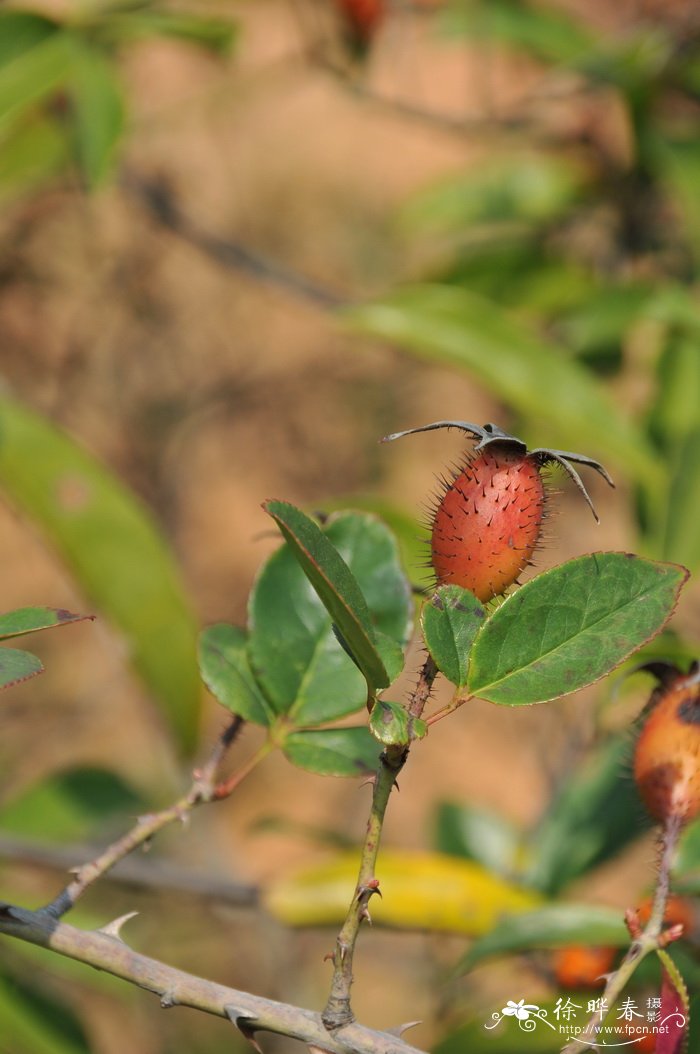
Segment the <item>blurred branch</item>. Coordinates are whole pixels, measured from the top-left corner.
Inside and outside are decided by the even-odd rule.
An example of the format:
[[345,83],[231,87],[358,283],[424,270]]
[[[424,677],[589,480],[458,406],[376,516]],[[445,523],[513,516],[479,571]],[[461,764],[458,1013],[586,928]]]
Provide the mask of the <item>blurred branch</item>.
[[[132,857],[120,860],[106,878],[123,885],[162,892],[166,891],[204,897],[208,899],[241,907],[252,907],[258,903],[258,892],[256,887],[183,868],[168,861],[151,858],[147,860]],[[96,847],[87,845],[56,846],[0,835],[0,859],[7,862],[53,870],[66,871],[74,868],[76,860],[91,860],[99,853]]]
[[196,806],[228,797],[239,784],[273,747],[268,741],[235,773],[224,781],[218,782],[218,771],[227,751],[243,725],[243,719],[236,714],[219,737],[202,768],[194,771],[191,787],[177,802],[158,812],[146,814],[140,817],[131,829],[101,852],[97,857],[75,869],[75,877],[65,888],[44,910],[54,918],[58,918],[70,910],[91,886],[125,857],[139,847],[147,844],[157,832],[176,821],[184,821]]
[[348,299],[292,269],[261,256],[236,240],[224,239],[201,229],[181,211],[171,191],[162,180],[146,179],[131,172],[123,176],[122,185],[127,194],[142,206],[158,224],[227,269],[243,273],[257,281],[281,289],[291,295],[323,309],[335,309],[348,305]]
[[52,950],[59,954],[119,977],[159,996],[163,1007],[185,1006],[228,1019],[249,1039],[259,1030],[287,1036],[333,1054],[422,1054],[392,1034],[377,1032],[354,1023],[333,1036],[326,1031],[318,1013],[246,993],[195,976],[133,951],[121,938],[119,931],[125,919],[117,920],[98,931],[84,931],[57,921],[47,910],[35,911],[0,902],[0,933]]

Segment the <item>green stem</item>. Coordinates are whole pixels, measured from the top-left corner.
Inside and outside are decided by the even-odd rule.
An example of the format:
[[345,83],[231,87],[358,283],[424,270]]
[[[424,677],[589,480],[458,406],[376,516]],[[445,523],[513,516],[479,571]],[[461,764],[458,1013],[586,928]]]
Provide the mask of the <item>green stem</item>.
[[[329,997],[322,1015],[324,1025],[332,1033],[350,1024],[354,1019],[350,999],[350,992],[353,979],[353,962],[355,947],[361,924],[365,920],[370,921],[368,903],[372,895],[379,892],[379,884],[374,874],[385,814],[392,789],[408,755],[408,746],[389,746],[383,751],[374,780],[372,800],[356,888],[345,920],[336,940],[332,958],[334,969]],[[407,708],[412,717],[419,718],[428,699],[438,669],[429,655],[421,671],[420,676]]]

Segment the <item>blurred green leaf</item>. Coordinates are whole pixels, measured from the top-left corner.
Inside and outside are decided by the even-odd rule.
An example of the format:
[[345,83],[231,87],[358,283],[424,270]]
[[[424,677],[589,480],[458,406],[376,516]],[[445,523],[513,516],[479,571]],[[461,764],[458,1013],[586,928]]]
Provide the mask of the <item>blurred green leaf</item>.
[[543,906],[527,913],[505,917],[489,932],[475,942],[459,963],[459,973],[466,973],[486,958],[543,948],[548,948],[577,943],[623,947],[629,943],[629,935],[624,923],[623,911],[589,904],[562,903]]
[[414,196],[404,208],[402,218],[409,229],[432,230],[453,234],[477,223],[509,223],[516,221],[539,223],[551,219],[567,209],[579,192],[582,174],[571,161],[553,155],[513,152],[459,176],[450,178]]
[[32,607],[19,609],[0,615],[0,640],[6,639],[58,626],[66,625],[75,622],[94,619],[94,616],[74,614],[64,609]]
[[69,157],[68,144],[61,128],[54,119],[35,113],[30,119],[21,122],[4,133],[0,145],[0,199],[11,198],[29,193],[36,187],[52,177],[66,165]]
[[[372,898],[372,921],[395,927],[459,933],[472,936],[488,933],[500,917],[507,914],[512,920],[520,912],[529,912],[541,902],[538,896],[492,874],[475,863],[444,855],[387,849],[382,851],[376,876],[380,879],[384,899]],[[357,883],[357,853],[342,853],[325,862],[308,867],[296,874],[278,878],[264,891],[263,900],[265,907],[285,924],[299,926],[336,924],[345,918],[348,902]]]
[[283,751],[288,760],[299,767],[316,774],[327,776],[350,777],[367,776],[377,771],[380,748],[366,727],[360,727],[301,731],[289,733],[283,741]]
[[456,585],[447,585],[438,588],[423,609],[421,621],[426,645],[439,670],[455,685],[460,687],[466,684],[471,649],[474,639],[486,616],[485,609],[472,593]]
[[45,36],[21,53],[10,57],[0,68],[0,132],[4,131],[12,121],[49,95],[69,79],[74,55],[73,41],[69,34],[57,32]]
[[81,1025],[72,1010],[63,1001],[48,993],[40,983],[38,973],[33,975],[31,983],[26,983],[15,976],[8,976],[3,970],[0,974],[0,1034],[2,1043],[11,1054],[90,1054],[91,1047]]
[[673,888],[679,892],[700,894],[700,821],[695,821],[688,826],[681,835],[673,866],[674,881]]
[[241,629],[225,624],[216,624],[205,629],[199,637],[199,659],[201,675],[208,688],[219,702],[232,712],[251,722],[266,726],[271,724],[273,716],[270,706],[258,686],[250,667],[247,651],[247,634]]
[[649,431],[657,445],[666,455],[672,456],[700,426],[700,333],[673,328],[659,357],[653,401],[649,411],[648,424]]
[[44,668],[40,660],[30,653],[19,650],[6,648],[0,648],[0,690],[12,687],[42,672]]
[[182,748],[190,751],[195,742],[201,693],[196,658],[196,626],[174,560],[148,511],[124,486],[90,455],[42,417],[7,396],[0,396],[0,486],[8,499],[42,528],[47,538],[61,556],[92,603],[114,621],[129,643],[131,660],[162,709]]
[[413,740],[425,736],[427,729],[426,723],[421,719],[411,717],[405,707],[398,703],[378,699],[374,704],[370,717],[370,730],[375,739],[384,745],[409,745]]
[[640,318],[648,302],[650,291],[648,287],[640,284],[603,286],[594,290],[588,289],[580,302],[557,319],[554,327],[557,336],[591,366],[605,365],[609,373],[611,364],[618,368],[622,361],[623,347],[631,327]]
[[56,773],[31,787],[16,798],[0,805],[0,829],[29,838],[34,837],[53,841],[82,840],[98,831],[103,834],[105,826],[111,818],[132,819],[146,807],[146,801],[116,773],[95,767],[79,767]]
[[696,257],[696,261],[700,261],[700,203],[698,199],[697,188],[700,181],[700,142],[695,137],[686,140],[666,141],[658,154],[662,180],[666,185],[669,199],[677,213],[677,220],[679,231],[687,240]]
[[146,39],[150,37],[168,37],[199,46],[218,54],[227,55],[236,39],[237,26],[231,21],[185,11],[168,10],[151,5],[135,12],[116,12],[111,19],[111,27],[122,40]]
[[671,564],[661,564],[627,553],[595,553],[571,560],[534,578],[508,597],[486,622],[474,641],[467,685],[470,693],[494,702],[513,705],[541,702],[571,693],[601,678],[662,629],[675,607],[679,592],[688,575],[685,569]]
[[[560,1033],[544,1027],[539,1028],[527,1035],[527,1040],[520,1044],[514,1029],[518,1029],[513,1018],[505,1018],[495,1029],[486,1031],[485,1026],[492,1025],[492,1014],[501,1010],[501,1005],[494,999],[478,1013],[457,1028],[451,1031],[432,1048],[432,1054],[497,1054],[560,1054],[564,1040]],[[546,1008],[551,1019],[553,1015],[554,1002],[544,1002],[539,999],[537,1004]]]
[[125,118],[122,90],[115,69],[107,58],[94,49],[75,44],[68,90],[73,107],[77,154],[83,172],[90,188],[97,188],[110,176],[114,165],[117,147],[124,128]]
[[583,23],[570,16],[561,9],[528,3],[523,0],[479,0],[475,3],[462,0],[451,0],[442,22],[447,32],[502,43],[548,63],[575,64],[597,48],[597,41]]
[[552,803],[545,816],[533,833],[530,843],[531,866],[526,876],[528,882],[549,895],[554,895],[570,882],[623,851],[631,841],[641,836],[650,823],[630,773],[630,740],[626,735],[612,740],[598,749],[594,755],[574,771]]
[[0,11],[0,67],[4,66],[39,44],[43,43],[57,31],[59,27],[54,21],[39,13],[27,10],[11,10],[5,9]]
[[643,436],[624,418],[604,390],[581,364],[570,358],[564,350],[546,342],[500,310],[496,304],[463,290],[447,286],[416,286],[402,289],[384,300],[347,310],[344,315],[353,329],[400,346],[428,360],[465,369],[518,412],[556,429],[562,447],[592,454],[604,440],[606,460],[611,457],[650,486],[663,482],[663,468]]
[[700,516],[700,428],[686,437],[677,450],[673,465],[665,522],[665,534],[661,556],[680,562],[694,573],[700,566],[700,533],[697,528]]
[[438,806],[434,822],[434,837],[435,848],[442,853],[476,861],[497,874],[507,877],[513,876],[519,868],[519,859],[522,848],[522,838],[519,832],[501,816],[473,806],[442,801]]

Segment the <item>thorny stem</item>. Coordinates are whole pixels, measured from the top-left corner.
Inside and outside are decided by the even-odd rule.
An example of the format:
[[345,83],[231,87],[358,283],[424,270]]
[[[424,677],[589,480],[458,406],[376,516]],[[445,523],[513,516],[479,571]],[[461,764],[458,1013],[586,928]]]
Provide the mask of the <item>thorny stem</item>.
[[120,927],[126,919],[117,920],[100,930],[84,931],[59,921],[44,910],[35,912],[0,901],[0,934],[26,941],[123,979],[157,995],[163,1008],[185,1006],[228,1019],[249,1040],[259,1031],[288,1036],[308,1046],[335,1054],[423,1054],[394,1034],[374,1031],[354,1023],[336,1036],[329,1036],[318,1013],[227,987],[182,971],[139,953],[127,946],[120,934]]
[[670,816],[665,823],[662,836],[662,852],[659,864],[658,876],[650,918],[643,932],[634,933],[634,918],[630,924],[633,940],[617,971],[609,975],[601,1000],[601,1007],[606,1006],[609,1010],[593,1015],[583,1032],[562,1049],[562,1054],[578,1054],[596,1046],[596,1038],[601,1026],[641,962],[647,955],[664,947],[669,941],[664,939],[663,927],[670,887],[671,868],[682,827],[682,820],[677,816]]
[[[408,746],[398,745],[388,747],[383,751],[373,783],[373,795],[356,888],[345,920],[336,940],[332,960],[334,968],[329,997],[321,1018],[325,1026],[332,1034],[354,1021],[350,1000],[350,992],[353,979],[353,956],[362,920],[371,921],[368,910],[368,902],[375,893],[380,893],[375,869],[385,814],[392,789],[408,755]],[[419,718],[429,697],[433,682],[438,672],[432,657],[428,656],[421,670],[420,676],[407,708],[412,717]]]
[[241,770],[222,783],[216,783],[218,770],[228,749],[236,738],[243,724],[243,719],[236,715],[221,734],[204,765],[193,773],[193,782],[187,793],[172,805],[158,812],[146,814],[140,817],[132,829],[109,846],[93,860],[76,869],[74,878],[44,910],[54,918],[59,918],[69,911],[91,886],[121,860],[137,848],[147,843],[158,832],[175,821],[184,821],[195,806],[227,797],[240,782],[271,749],[267,742]]

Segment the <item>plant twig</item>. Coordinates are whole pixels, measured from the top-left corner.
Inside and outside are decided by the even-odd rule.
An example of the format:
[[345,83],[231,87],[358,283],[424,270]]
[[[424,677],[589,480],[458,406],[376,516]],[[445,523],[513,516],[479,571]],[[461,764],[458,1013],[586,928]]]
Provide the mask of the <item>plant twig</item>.
[[674,928],[667,934],[663,933],[664,920],[670,888],[670,878],[673,859],[682,827],[679,816],[670,816],[665,825],[662,837],[662,853],[659,865],[657,881],[650,918],[643,932],[635,932],[636,913],[632,912],[627,917],[633,940],[618,969],[609,976],[599,1004],[607,1010],[593,1015],[583,1032],[563,1048],[562,1054],[578,1054],[593,1047],[601,1026],[641,962],[647,955],[664,947],[681,933]]
[[330,1054],[423,1054],[392,1034],[373,1031],[354,1023],[332,1037],[326,1030],[318,1013],[223,986],[177,969],[132,950],[119,935],[120,919],[101,930],[84,931],[59,921],[46,910],[32,911],[0,901],[0,933],[32,943],[121,978],[159,996],[163,1007],[184,1006],[229,1019],[249,1038],[258,1030],[287,1036],[318,1047]]
[[172,805],[158,812],[146,814],[138,818],[133,828],[109,846],[93,860],[75,869],[75,877],[65,888],[45,909],[53,918],[59,918],[72,908],[90,886],[134,850],[150,841],[155,834],[175,821],[183,821],[197,805],[225,798],[265,755],[268,751],[265,744],[242,770],[222,783],[217,783],[217,773],[223,759],[243,724],[242,718],[235,716],[220,736],[204,766],[193,773],[193,782],[188,792]]
[[[204,898],[211,902],[225,903],[241,907],[252,907],[258,903],[257,887],[175,864],[164,859],[145,859],[138,857],[127,857],[116,864],[111,872],[104,877],[116,883],[138,889],[154,890],[160,893],[167,891]],[[7,863],[65,872],[75,865],[76,860],[90,860],[100,852],[96,846],[87,844],[51,845],[0,834],[0,860]]]
[[[334,1034],[354,1020],[350,999],[350,992],[353,979],[353,961],[355,947],[362,921],[372,922],[368,910],[368,902],[374,894],[381,895],[375,871],[384,818],[391,792],[408,755],[408,746],[388,746],[383,752],[374,778],[372,800],[356,888],[345,920],[336,940],[332,958],[334,969],[329,997],[322,1016],[325,1027]],[[429,697],[431,688],[438,671],[430,655],[424,664],[416,687],[412,695],[407,710],[412,717],[419,718]]]

